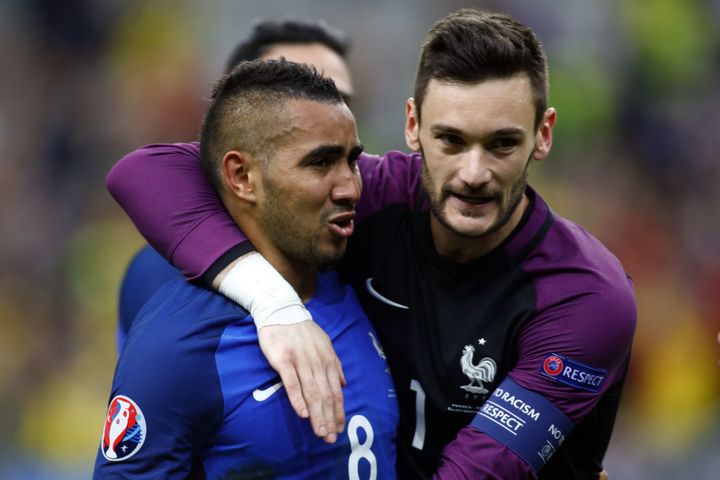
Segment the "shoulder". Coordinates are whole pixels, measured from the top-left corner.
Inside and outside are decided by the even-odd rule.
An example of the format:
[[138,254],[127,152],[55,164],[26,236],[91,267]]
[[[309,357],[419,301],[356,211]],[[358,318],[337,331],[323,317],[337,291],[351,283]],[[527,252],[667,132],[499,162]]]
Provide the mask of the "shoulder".
[[139,250],[130,262],[122,282],[122,289],[135,290],[147,290],[155,293],[162,285],[168,281],[176,278],[180,278],[180,272],[176,269],[155,250],[151,246],[147,245]]
[[245,321],[249,328],[254,328],[246,312],[218,294],[192,285],[180,279],[166,283],[143,308],[129,331],[126,342],[117,364],[112,388],[113,396],[123,395],[133,399],[143,409],[153,413],[155,421],[169,421],[181,411],[189,421],[209,415],[214,417],[222,413],[223,400],[216,354],[224,333],[229,326]]
[[579,325],[603,320],[605,328],[611,328],[614,319],[620,320],[620,325],[629,326],[634,332],[636,306],[632,283],[619,259],[604,245],[579,224],[553,214],[553,222],[544,237],[523,262],[524,269],[531,272],[537,293],[537,308],[539,312],[555,309],[561,315],[573,315],[575,322],[580,315],[584,320]]
[[535,314],[523,326],[518,342],[522,365],[532,372],[538,372],[544,360],[555,354],[581,364],[607,371],[609,377],[619,378],[624,374],[637,322],[637,309],[632,283],[618,258],[584,228],[578,224],[553,214],[553,222],[544,237],[521,263],[533,282],[535,293]]
[[121,282],[119,305],[120,321],[122,327],[126,333],[142,306],[167,282],[181,277],[180,272],[173,267],[156,251],[148,245],[138,251],[131,261]]
[[537,307],[539,311],[564,303],[591,308],[607,314],[630,316],[635,317],[635,299],[632,282],[619,259],[600,241],[592,235],[582,226],[551,212],[553,222],[540,242],[522,261],[523,269],[530,273],[537,290]]
[[162,375],[157,381],[168,385],[176,381],[179,388],[184,388],[185,379],[194,378],[201,382],[208,369],[214,369],[214,353],[225,329],[231,324],[249,316],[247,312],[217,293],[192,285],[179,278],[165,284],[144,306],[130,329],[123,352],[118,363],[116,380],[121,381],[127,376],[133,379],[143,375],[154,376],[159,371],[171,370],[181,372],[180,376]]

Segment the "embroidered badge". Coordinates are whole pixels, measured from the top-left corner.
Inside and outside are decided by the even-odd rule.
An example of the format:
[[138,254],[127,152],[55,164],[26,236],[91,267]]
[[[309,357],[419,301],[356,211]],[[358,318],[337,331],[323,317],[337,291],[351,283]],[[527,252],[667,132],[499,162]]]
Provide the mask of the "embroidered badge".
[[138,405],[128,397],[119,395],[111,400],[105,421],[101,443],[101,450],[104,457],[110,461],[121,461],[129,458],[139,451],[144,442],[147,432],[146,421]]
[[[497,366],[493,359],[489,357],[484,357],[476,363],[473,363],[475,348],[471,345],[465,345],[460,361],[463,374],[468,377],[470,383],[459,388],[475,394],[484,394],[489,392],[484,386],[482,382],[492,382],[496,376]],[[477,341],[481,346],[486,343],[484,338]]]
[[603,369],[597,369],[569,359],[564,356],[553,353],[547,355],[543,361],[540,369],[540,373],[545,376],[554,380],[576,388],[594,392],[598,392],[605,378],[607,371]]

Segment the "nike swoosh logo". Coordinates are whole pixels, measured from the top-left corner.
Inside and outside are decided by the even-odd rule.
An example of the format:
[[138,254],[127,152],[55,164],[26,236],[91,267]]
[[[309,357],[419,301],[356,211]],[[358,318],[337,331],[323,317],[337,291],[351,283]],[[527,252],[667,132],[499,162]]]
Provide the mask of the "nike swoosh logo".
[[281,388],[284,386],[281,381],[267,388],[263,389],[255,389],[253,392],[253,397],[256,401],[261,402],[266,400]]
[[402,309],[409,310],[409,307],[395,302],[383,296],[373,288],[372,284],[373,276],[366,279],[365,285],[368,291],[371,295],[380,301],[388,305],[398,308]]

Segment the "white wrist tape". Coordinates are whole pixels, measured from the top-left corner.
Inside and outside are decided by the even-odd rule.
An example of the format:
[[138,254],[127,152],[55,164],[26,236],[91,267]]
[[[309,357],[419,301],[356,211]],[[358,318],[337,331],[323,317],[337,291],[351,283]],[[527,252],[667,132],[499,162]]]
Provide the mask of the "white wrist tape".
[[293,288],[262,255],[256,252],[252,252],[241,258],[225,277],[219,287],[219,292],[237,303],[250,312],[253,317],[257,329],[270,325],[287,325],[301,322],[312,318]]

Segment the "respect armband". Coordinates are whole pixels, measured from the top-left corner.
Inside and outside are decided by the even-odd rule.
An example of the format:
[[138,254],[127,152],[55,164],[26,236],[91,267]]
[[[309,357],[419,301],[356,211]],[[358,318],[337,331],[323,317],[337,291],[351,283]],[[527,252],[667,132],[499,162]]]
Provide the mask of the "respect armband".
[[552,403],[542,396],[519,385],[508,376],[495,390],[478,412],[470,425],[488,435],[511,450],[526,462],[536,473],[545,465],[571,432],[574,426],[571,420]]

